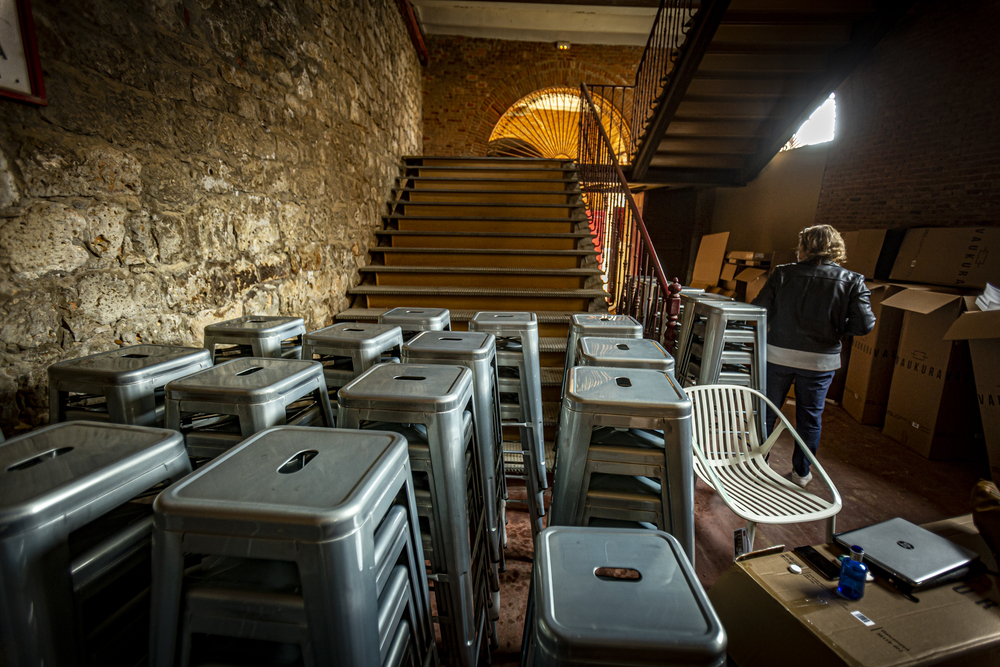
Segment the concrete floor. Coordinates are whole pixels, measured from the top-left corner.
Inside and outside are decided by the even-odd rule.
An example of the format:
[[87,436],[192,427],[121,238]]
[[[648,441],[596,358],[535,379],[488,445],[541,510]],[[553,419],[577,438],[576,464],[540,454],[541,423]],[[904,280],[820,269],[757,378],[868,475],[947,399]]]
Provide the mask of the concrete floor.
[[[819,459],[840,492],[844,506],[837,519],[837,531],[854,529],[899,516],[919,524],[968,513],[972,486],[981,477],[988,477],[989,471],[984,451],[981,460],[948,462],[927,460],[882,435],[880,428],[859,425],[839,406],[829,405],[824,413],[824,427]],[[500,647],[493,655],[493,665],[518,665],[527,591],[531,568],[532,544],[526,512],[511,507],[508,512],[508,547],[506,551],[507,571],[501,575],[501,617],[498,623]],[[698,481],[695,492],[696,530],[696,570],[706,590],[712,586],[733,561],[733,530],[746,525],[728,510],[715,493]],[[782,543],[789,550],[797,546],[825,542],[825,521],[804,524],[759,527],[754,545],[756,549]],[[792,440],[781,439],[772,450],[771,465],[777,472],[786,473],[791,470]],[[794,424],[794,405],[788,403],[783,411]],[[809,489],[820,494],[820,485],[814,480]]]

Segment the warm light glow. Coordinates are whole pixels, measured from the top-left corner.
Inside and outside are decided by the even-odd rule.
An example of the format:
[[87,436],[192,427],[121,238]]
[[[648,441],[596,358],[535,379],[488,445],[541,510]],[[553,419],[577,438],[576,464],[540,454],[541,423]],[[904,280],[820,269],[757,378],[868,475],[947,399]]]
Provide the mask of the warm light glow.
[[565,41],[556,42],[556,48],[561,51],[569,50],[570,46],[570,43]]
[[816,109],[782,149],[782,151],[832,141],[834,137],[836,113],[835,95],[831,94],[827,100]]

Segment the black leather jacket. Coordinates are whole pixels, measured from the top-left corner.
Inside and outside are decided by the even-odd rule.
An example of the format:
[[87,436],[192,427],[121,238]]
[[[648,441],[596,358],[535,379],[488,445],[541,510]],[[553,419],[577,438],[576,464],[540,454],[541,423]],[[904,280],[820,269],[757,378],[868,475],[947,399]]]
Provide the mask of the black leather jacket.
[[864,277],[830,262],[802,262],[778,266],[752,304],[768,309],[768,344],[787,349],[824,354],[838,354],[841,349],[841,338],[845,335],[856,336],[865,335],[873,330],[876,321],[870,305],[870,291],[864,283]]

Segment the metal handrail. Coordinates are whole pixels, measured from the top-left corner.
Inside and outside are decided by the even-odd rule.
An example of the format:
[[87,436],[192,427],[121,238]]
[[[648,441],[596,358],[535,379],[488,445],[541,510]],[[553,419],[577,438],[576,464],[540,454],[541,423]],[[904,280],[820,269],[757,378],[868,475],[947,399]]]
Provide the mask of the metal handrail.
[[596,104],[588,86],[584,83],[581,87],[579,163],[589,220],[609,296],[609,308],[617,313],[631,315],[643,324],[645,337],[656,339],[671,349],[680,307],[680,283],[667,280],[622,169],[619,158],[605,128],[606,118],[612,111]]

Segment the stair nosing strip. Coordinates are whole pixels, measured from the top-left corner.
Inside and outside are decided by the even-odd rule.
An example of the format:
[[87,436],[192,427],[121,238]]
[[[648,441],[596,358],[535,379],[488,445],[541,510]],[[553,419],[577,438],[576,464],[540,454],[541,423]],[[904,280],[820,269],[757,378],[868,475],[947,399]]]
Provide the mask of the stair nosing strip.
[[431,254],[456,254],[539,255],[574,256],[599,255],[597,250],[548,250],[526,249],[496,249],[466,248],[437,248],[378,246],[369,248],[369,252],[376,253]]

